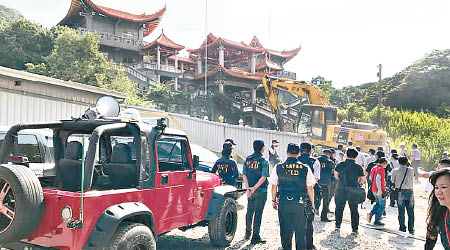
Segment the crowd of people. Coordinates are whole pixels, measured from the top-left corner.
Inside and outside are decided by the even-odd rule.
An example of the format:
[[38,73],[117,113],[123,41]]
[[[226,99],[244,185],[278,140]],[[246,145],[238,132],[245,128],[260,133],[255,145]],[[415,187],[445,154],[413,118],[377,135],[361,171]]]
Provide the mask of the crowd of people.
[[[336,231],[340,230],[344,210],[347,203],[350,209],[352,233],[357,234],[359,225],[359,206],[367,198],[374,204],[366,219],[370,224],[375,216],[373,226],[384,227],[382,220],[386,213],[386,204],[389,197],[389,205],[398,208],[399,231],[412,234],[415,232],[414,199],[413,185],[419,176],[429,178],[428,189],[430,193],[430,206],[427,221],[427,239],[425,250],[433,249],[439,234],[445,249],[450,249],[450,219],[448,215],[450,208],[450,159],[445,151],[436,171],[427,172],[423,170],[421,153],[416,144],[411,145],[412,149],[410,155],[405,144],[401,142],[399,150],[381,147],[370,149],[368,153],[362,152],[360,147],[354,147],[350,141],[346,149],[343,145],[339,145],[336,150],[332,148],[322,150],[321,155],[316,154],[314,145],[306,142],[300,144],[288,143],[286,151],[287,158],[283,162],[278,153],[279,142],[273,139],[270,148],[268,161],[263,157],[266,147],[263,140],[254,140],[253,145],[254,153],[248,156],[243,164],[243,182],[247,190],[248,206],[247,206],[245,239],[251,239],[251,243],[266,243],[260,236],[261,221],[269,190],[272,200],[272,207],[278,211],[282,249],[287,250],[291,249],[293,234],[295,233],[296,249],[316,249],[313,243],[313,221],[316,214],[322,222],[331,222],[329,206],[334,197],[335,206],[334,217]],[[235,144],[232,139],[227,139],[223,145],[222,157],[215,164],[213,172],[219,174],[226,184],[235,185],[238,176],[237,165],[232,156],[232,151]]]

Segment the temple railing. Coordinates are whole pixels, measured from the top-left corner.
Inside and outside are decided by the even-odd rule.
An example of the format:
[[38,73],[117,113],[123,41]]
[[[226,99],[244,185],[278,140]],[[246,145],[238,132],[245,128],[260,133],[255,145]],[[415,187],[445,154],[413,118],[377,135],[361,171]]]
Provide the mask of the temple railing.
[[79,28],[77,29],[80,35],[83,35],[89,32],[93,32],[97,34],[98,34],[100,44],[105,45],[127,49],[138,51],[140,51],[142,47],[143,46],[147,44],[146,42],[142,40],[138,40],[123,36],[111,34],[111,33],[104,32],[100,32],[93,30],[89,30],[85,28]]
[[277,72],[276,76],[282,78],[287,78],[291,79],[296,80],[296,74],[295,72],[285,71],[281,71]]

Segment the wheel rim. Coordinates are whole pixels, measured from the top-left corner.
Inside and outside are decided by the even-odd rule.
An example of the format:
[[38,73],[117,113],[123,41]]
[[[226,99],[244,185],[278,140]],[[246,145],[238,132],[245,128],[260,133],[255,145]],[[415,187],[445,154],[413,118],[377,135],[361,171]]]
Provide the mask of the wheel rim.
[[0,179],[0,214],[0,232],[3,232],[9,228],[13,221],[15,216],[16,199],[14,194],[9,183],[5,180],[1,178]]
[[226,215],[225,231],[227,236],[229,236],[234,235],[235,229],[235,217],[233,212],[232,211],[228,211]]

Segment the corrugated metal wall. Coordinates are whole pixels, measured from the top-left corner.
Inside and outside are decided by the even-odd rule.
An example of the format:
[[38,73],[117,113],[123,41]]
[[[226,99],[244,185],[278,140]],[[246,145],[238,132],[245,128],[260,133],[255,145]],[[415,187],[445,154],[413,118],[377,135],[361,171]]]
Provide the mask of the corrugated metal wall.
[[0,125],[11,126],[20,123],[55,121],[62,119],[69,119],[73,116],[78,117],[83,114],[88,107],[88,105],[75,102],[69,102],[54,98],[48,97],[42,97],[26,95],[19,93],[0,89]]
[[[278,150],[279,155],[282,159],[286,159],[286,155],[285,153],[288,143],[293,142],[300,144],[306,140],[305,136],[299,134],[284,132],[279,132],[270,130],[255,128],[247,128],[239,126],[203,120],[185,115],[171,113],[164,115],[168,115],[168,123],[169,127],[182,130],[186,132],[190,138],[191,142],[201,145],[211,150],[218,152],[222,151],[222,146],[226,138],[232,138],[237,145],[234,149],[242,156],[246,156],[254,152],[252,145],[254,140],[259,139],[263,140],[268,147],[273,139],[277,139],[280,143]],[[154,116],[162,116],[163,114],[158,115],[158,112],[151,113],[145,112],[141,112],[143,117]],[[268,148],[267,146],[265,154],[266,158],[268,155]]]

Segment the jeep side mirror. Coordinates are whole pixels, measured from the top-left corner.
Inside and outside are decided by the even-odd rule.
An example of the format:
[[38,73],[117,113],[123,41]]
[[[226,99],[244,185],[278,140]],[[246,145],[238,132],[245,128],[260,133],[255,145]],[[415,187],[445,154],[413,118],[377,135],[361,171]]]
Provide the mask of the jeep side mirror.
[[197,169],[199,165],[199,156],[195,155],[193,157],[193,165],[194,169]]

